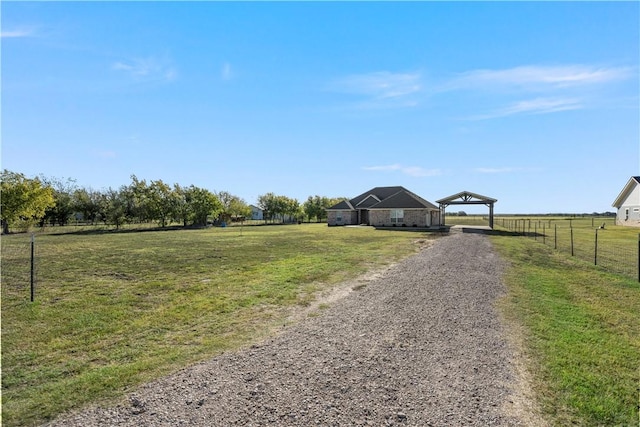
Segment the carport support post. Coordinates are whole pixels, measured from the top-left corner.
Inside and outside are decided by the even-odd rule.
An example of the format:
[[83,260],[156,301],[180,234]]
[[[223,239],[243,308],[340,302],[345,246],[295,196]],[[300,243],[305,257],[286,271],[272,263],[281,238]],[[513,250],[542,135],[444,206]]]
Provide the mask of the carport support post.
[[493,207],[493,203],[490,203],[489,207],[490,211],[489,216],[489,226],[492,230],[494,227],[494,216]]

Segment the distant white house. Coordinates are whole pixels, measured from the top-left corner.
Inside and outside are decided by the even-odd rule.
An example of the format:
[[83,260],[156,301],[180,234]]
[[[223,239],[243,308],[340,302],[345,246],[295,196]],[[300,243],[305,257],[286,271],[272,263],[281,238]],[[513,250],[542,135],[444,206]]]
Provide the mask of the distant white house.
[[629,180],[614,202],[612,206],[617,209],[616,224],[626,226],[631,226],[640,227],[640,176],[632,176]]
[[263,210],[258,207],[254,205],[250,205],[251,211],[251,219],[254,220],[262,220],[264,219],[263,214]]

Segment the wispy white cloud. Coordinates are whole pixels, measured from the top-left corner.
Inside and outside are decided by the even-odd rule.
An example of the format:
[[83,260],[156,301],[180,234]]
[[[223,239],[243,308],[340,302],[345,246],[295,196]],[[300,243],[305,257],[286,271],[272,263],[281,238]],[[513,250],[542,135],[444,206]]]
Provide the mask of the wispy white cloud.
[[[488,95],[483,97],[486,105],[470,104],[485,110],[479,113],[466,115],[465,120],[484,120],[524,114],[546,114],[590,108],[606,102],[607,94],[612,85],[637,76],[637,69],[633,67],[600,66],[576,64],[554,66],[528,65],[504,69],[479,69],[461,73],[439,85],[434,93],[463,92],[477,92]],[[538,95],[531,100],[531,94]]]
[[468,119],[475,120],[483,120],[504,117],[519,114],[543,114],[580,109],[584,108],[583,100],[572,98],[536,98],[536,99],[517,101],[506,107],[495,110],[490,112],[469,117]]
[[599,84],[628,79],[634,75],[634,69],[630,67],[601,67],[582,65],[543,66],[530,65],[498,70],[478,69],[459,74],[444,85],[444,90],[465,89],[482,89],[488,86],[514,87],[519,89],[535,91],[566,87]]
[[336,92],[360,96],[366,100],[359,104],[360,107],[370,108],[391,107],[411,107],[416,106],[419,102],[412,96],[421,92],[422,88],[421,75],[418,73],[393,73],[386,71],[363,74],[350,75],[333,81],[329,85],[329,90]]
[[371,171],[394,172],[400,172],[406,175],[414,177],[420,177],[435,176],[443,174],[440,169],[426,169],[421,167],[415,166],[404,166],[400,164],[390,164],[392,165],[369,166],[361,168],[364,170]]
[[473,170],[476,172],[486,174],[492,174],[509,173],[514,172],[518,170],[518,168],[508,167],[503,167],[501,168],[477,168]]
[[118,61],[112,64],[112,70],[121,71],[127,73],[133,77],[140,80],[157,80],[169,82],[174,80],[177,76],[177,71],[168,59],[161,59],[154,57],[149,57],[145,58],[136,58],[126,61]]
[[[457,104],[459,109],[474,108],[477,113],[466,113],[464,120],[484,120],[526,114],[547,114],[589,108],[606,103],[608,94],[613,85],[637,77],[638,67],[575,64],[557,65],[538,65],[534,64],[502,69],[478,69],[466,71],[442,80],[437,84],[432,77],[428,83],[421,72],[394,73],[386,71],[350,75],[333,81],[327,86],[330,91],[351,95],[356,101],[348,105],[348,109],[384,109],[417,107],[425,104],[426,99],[433,105],[438,95],[463,97]],[[471,93],[483,95],[469,103],[464,97]]]
[[529,172],[538,170],[534,168],[512,167],[505,167],[493,168],[481,167],[476,169],[475,167],[474,172],[485,174],[501,174],[506,173],[525,172]]
[[35,36],[36,32],[34,29],[29,28],[29,29],[22,28],[19,29],[4,30],[0,32],[0,38],[20,38],[31,37]]
[[233,73],[231,65],[227,62],[225,62],[222,67],[221,70],[221,78],[226,81],[231,80],[233,77]]

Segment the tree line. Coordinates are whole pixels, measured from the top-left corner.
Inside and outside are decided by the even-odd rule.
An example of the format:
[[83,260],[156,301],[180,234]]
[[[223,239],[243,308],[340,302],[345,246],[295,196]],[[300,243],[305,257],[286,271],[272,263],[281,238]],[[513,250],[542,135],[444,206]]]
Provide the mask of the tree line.
[[[22,174],[4,169],[0,177],[1,203],[0,219],[2,223],[2,233],[7,234],[11,228],[24,229],[34,225],[56,225],[63,226],[78,220],[88,224],[114,225],[117,229],[124,224],[139,223],[157,223],[161,228],[176,222],[185,226],[204,226],[211,222],[219,223],[243,220],[251,217],[251,208],[242,198],[225,191],[215,192],[192,185],[185,187],[178,184],[169,185],[160,179],[147,182],[132,175],[130,184],[115,189],[97,190],[78,186],[75,180],[43,177],[29,178]],[[263,212],[263,220],[274,222],[313,220],[320,222],[327,218],[325,209],[344,199],[318,196],[311,196],[302,204],[296,199],[271,193],[258,196],[257,205]]]

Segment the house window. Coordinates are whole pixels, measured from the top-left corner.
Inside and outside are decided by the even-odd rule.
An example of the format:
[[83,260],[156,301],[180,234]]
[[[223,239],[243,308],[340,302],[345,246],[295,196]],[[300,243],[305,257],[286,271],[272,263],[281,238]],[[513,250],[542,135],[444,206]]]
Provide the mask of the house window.
[[336,215],[336,221],[338,222],[342,222],[343,218],[343,214],[342,211],[338,211]]
[[402,209],[392,209],[390,212],[390,220],[392,224],[398,224],[403,223],[404,219],[404,213]]
[[628,220],[629,214],[629,209],[627,208],[625,208],[625,220]]
[[635,208],[634,207],[633,212],[636,213],[640,211],[640,208]]

